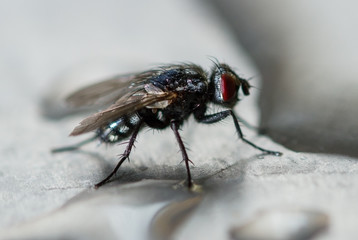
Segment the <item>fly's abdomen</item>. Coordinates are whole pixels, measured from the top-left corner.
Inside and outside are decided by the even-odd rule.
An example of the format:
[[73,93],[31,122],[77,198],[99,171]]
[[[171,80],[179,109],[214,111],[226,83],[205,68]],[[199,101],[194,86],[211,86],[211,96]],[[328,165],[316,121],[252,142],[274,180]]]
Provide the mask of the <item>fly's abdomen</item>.
[[133,114],[131,115],[125,115],[121,117],[117,120],[112,122],[105,126],[101,127],[97,130],[97,135],[103,143],[104,142],[109,143],[113,143],[121,141],[129,137],[132,133],[138,124],[139,124],[140,120],[139,116],[137,114]]

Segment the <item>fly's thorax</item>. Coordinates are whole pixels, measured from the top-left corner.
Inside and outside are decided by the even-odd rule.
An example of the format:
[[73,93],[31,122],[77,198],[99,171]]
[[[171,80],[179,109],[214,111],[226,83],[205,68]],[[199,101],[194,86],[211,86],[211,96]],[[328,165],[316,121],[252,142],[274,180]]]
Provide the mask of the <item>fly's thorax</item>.
[[154,77],[151,81],[155,86],[160,88],[164,91],[187,92],[191,93],[196,92],[203,92],[207,91],[208,84],[207,81],[207,76],[201,67],[194,65],[184,65],[182,66],[174,67],[163,71],[158,75]]
[[[155,109],[164,109],[165,114],[172,115],[186,115],[191,112],[195,106],[201,104],[207,100],[208,86],[207,74],[205,72],[202,68],[196,65],[189,64],[187,65],[174,66],[164,70],[159,74],[151,79],[150,83],[164,92],[170,92],[174,93],[176,97],[170,100],[161,101],[146,107],[151,108],[155,111]],[[182,112],[182,114],[178,113]]]

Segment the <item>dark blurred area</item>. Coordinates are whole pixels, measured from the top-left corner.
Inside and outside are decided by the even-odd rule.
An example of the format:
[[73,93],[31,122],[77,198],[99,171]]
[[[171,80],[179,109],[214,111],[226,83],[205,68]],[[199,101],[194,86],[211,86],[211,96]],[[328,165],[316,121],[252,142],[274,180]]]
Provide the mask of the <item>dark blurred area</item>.
[[328,2],[320,0],[310,1],[285,1],[281,0],[269,1],[225,1],[212,1],[235,31],[239,40],[247,50],[252,57],[262,75],[262,87],[260,99],[261,119],[260,124],[262,131],[276,141],[295,151],[319,152],[358,156],[358,149],[356,145],[358,138],[358,128],[357,124],[358,110],[356,106],[358,87],[358,71],[356,65],[358,58],[357,46],[358,42],[358,32],[355,25],[358,21],[358,16],[353,9],[357,9],[357,3],[353,1],[332,1]]

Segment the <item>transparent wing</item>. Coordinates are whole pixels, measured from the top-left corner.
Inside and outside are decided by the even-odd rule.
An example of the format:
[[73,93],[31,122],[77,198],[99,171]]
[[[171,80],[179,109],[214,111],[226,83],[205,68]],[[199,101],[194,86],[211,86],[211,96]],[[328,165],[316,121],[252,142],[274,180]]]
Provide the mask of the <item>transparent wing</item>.
[[83,88],[73,93],[66,98],[66,102],[72,107],[80,107],[92,105],[104,106],[105,105],[111,104],[126,94],[130,91],[135,91],[141,89],[143,84],[156,72],[154,71],[148,71],[143,73],[135,74],[131,74],[118,76]]
[[114,103],[118,99],[122,97],[128,93],[128,91],[136,91],[142,89],[144,84],[148,83],[149,79],[161,73],[172,69],[181,68],[183,69],[188,68],[194,69],[198,72],[202,72],[205,76],[205,73],[202,68],[196,65],[188,63],[184,63],[180,64],[171,64],[158,67],[144,72],[124,75],[121,75],[98,83],[88,86],[77,91],[67,97],[66,101],[70,106],[74,107],[97,106],[105,106]]
[[94,114],[88,117],[81,121],[77,127],[72,131],[70,135],[73,136],[79,135],[87,132],[95,130],[100,127],[107,124],[112,121],[117,120],[121,115],[133,113],[140,109],[144,107],[153,108],[161,108],[157,106],[166,107],[169,103],[176,98],[177,94],[173,92],[165,92],[160,89],[149,83],[144,85],[142,85],[141,89],[132,91],[124,95],[106,109],[100,112]]

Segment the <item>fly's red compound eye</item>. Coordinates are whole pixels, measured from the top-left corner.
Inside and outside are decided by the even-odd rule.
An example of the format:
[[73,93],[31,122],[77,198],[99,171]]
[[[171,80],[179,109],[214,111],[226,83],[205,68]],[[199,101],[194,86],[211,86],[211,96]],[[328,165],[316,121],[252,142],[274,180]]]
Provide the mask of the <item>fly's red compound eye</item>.
[[237,88],[235,79],[233,75],[231,74],[225,73],[221,75],[221,90],[223,101],[225,101],[226,102],[231,100],[236,94],[236,92]]

